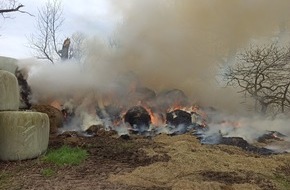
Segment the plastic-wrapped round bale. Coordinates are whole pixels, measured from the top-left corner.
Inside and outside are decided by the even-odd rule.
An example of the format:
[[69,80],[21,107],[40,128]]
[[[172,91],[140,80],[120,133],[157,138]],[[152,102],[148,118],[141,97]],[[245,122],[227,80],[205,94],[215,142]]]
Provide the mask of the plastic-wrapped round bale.
[[49,140],[49,119],[47,114],[36,112],[4,111],[0,113],[0,160],[23,160],[28,159],[35,158],[39,156],[44,153],[47,149]]
[[0,71],[0,111],[11,110],[17,110],[19,109],[20,101],[20,96],[18,82],[16,76],[11,73],[7,71],[1,70]]
[[0,56],[0,70],[4,70],[13,73],[11,74],[15,74],[18,67],[17,62],[17,60],[12,58]]

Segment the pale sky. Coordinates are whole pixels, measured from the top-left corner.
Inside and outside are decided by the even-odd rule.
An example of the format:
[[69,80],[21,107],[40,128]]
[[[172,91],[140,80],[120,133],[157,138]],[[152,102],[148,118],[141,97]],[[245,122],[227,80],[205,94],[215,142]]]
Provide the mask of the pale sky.
[[[63,15],[65,18],[60,37],[64,39],[71,36],[75,32],[82,32],[91,36],[96,35],[100,35],[104,37],[111,31],[116,21],[116,15],[112,12],[110,2],[105,0],[62,0],[63,10]],[[32,17],[27,14],[23,14],[17,12],[9,14],[11,18],[6,18],[0,17],[0,56],[4,56],[18,58],[27,58],[33,56],[32,51],[28,46],[28,42],[27,38],[35,31],[36,22],[39,8],[43,6],[47,0],[18,0],[18,2],[26,6],[20,10],[26,11],[36,16]]]

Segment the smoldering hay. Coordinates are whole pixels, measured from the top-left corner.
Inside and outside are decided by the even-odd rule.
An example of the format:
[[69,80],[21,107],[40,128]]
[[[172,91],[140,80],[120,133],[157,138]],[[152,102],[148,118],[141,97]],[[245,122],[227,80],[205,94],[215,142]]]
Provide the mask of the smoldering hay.
[[[113,32],[116,46],[108,46],[105,41],[97,36],[92,37],[87,44],[88,51],[83,65],[71,62],[52,64],[36,64],[29,66],[28,81],[32,89],[32,101],[39,103],[56,99],[72,99],[79,102],[85,101],[91,111],[102,94],[112,95],[112,91],[117,92],[120,99],[127,103],[126,94],[131,86],[123,83],[131,79],[159,92],[165,89],[177,88],[182,90],[197,103],[206,106],[212,106],[233,112],[242,112],[241,100],[234,89],[223,88],[216,82],[220,64],[229,62],[231,54],[246,47],[253,41],[268,39],[282,39],[282,33],[286,31],[289,24],[290,12],[290,2],[286,0],[273,1],[269,0],[177,0],[132,0],[115,1],[111,0],[111,16],[116,18],[115,28]],[[137,76],[132,78],[125,78],[131,70]]]

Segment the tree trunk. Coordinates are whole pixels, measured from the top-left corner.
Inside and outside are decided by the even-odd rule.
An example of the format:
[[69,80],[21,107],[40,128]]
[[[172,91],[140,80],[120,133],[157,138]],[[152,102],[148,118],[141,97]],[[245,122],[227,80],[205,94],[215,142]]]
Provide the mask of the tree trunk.
[[265,115],[267,110],[268,104],[262,103],[263,102],[260,103],[262,107],[261,108],[261,112],[264,116]]
[[61,53],[61,58],[62,60],[66,60],[70,57],[68,55],[70,43],[70,39],[68,37],[64,42],[62,48],[62,49],[60,53]]
[[288,83],[284,92],[282,101],[281,106],[281,110],[282,108],[281,112],[284,113],[285,111],[285,102],[287,98],[288,88],[289,90],[290,83]]

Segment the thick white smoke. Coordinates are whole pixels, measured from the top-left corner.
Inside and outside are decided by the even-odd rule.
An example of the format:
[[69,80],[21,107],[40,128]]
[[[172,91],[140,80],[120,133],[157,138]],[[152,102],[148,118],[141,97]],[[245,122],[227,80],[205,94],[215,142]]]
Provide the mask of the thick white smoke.
[[286,23],[286,28],[289,14],[290,3],[286,0],[275,2],[268,0],[260,0],[256,1],[246,0],[227,0],[223,1],[215,0],[161,0],[157,1],[151,0],[136,0],[134,1],[127,0],[123,1],[111,1],[115,11],[119,14],[123,15],[124,23],[117,28],[116,33],[117,42],[121,45],[114,56],[110,56],[110,62],[114,62],[119,66],[113,69],[120,69],[124,68],[133,70],[147,86],[157,90],[162,90],[168,88],[178,88],[186,92],[186,94],[202,104],[214,106],[236,111],[240,109],[240,100],[233,90],[227,89],[221,89],[217,84],[215,80],[218,68],[231,53],[239,49],[247,46],[250,41],[262,38],[272,38],[279,30],[280,23]]
[[[185,92],[192,100],[204,106],[212,106],[230,112],[240,112],[244,109],[240,104],[241,100],[234,89],[221,88],[216,81],[219,66],[225,62],[236,50],[244,48],[253,40],[270,39],[277,37],[283,24],[284,35],[287,30],[290,14],[290,2],[286,0],[273,1],[269,0],[177,0],[129,0],[115,1],[111,0],[112,10],[118,17],[122,16],[122,23],[118,23],[114,32],[114,38],[115,46],[110,46],[96,36],[88,44],[88,53],[86,61],[83,65],[71,62],[52,64],[38,64],[30,68],[28,75],[28,81],[33,93],[31,101],[39,103],[51,101],[57,99],[64,101],[72,99],[80,106],[85,101],[86,112],[93,113],[93,106],[104,103],[104,99],[116,99],[124,103],[135,103],[127,96],[133,80],[157,92],[167,89],[179,89]],[[283,121],[264,121],[258,124],[255,119],[247,122],[248,129],[264,130],[264,126],[270,126],[272,130],[276,126],[281,126],[280,131],[285,130]],[[135,74],[126,78],[126,73],[131,72]],[[288,129],[284,132],[289,134]],[[117,98],[113,96],[117,93]]]
[[[271,143],[267,145],[267,148],[275,150],[281,152],[290,152],[290,137],[289,122],[290,122],[289,118],[284,115],[278,115],[275,119],[258,116],[250,116],[246,117],[242,116],[224,115],[221,113],[216,113],[216,115],[210,119],[213,121],[207,124],[210,126],[209,131],[206,132],[205,137],[215,137],[218,142],[218,133],[225,137],[241,137],[250,143],[255,143],[266,134],[278,132],[278,134],[276,138],[281,140],[280,143],[278,139],[278,141],[268,142]],[[216,139],[212,138],[213,142]]]
[[93,88],[99,91],[107,89],[116,79],[116,75],[121,75],[129,71],[136,73],[142,83],[152,89],[158,91],[175,88],[185,91],[187,95],[204,105],[207,105],[238,110],[240,101],[235,93],[228,89],[221,89],[215,81],[219,67],[229,55],[229,53],[247,46],[251,40],[268,37],[273,37],[279,30],[280,23],[286,23],[287,30],[287,19],[290,15],[290,3],[286,0],[275,2],[268,0],[259,0],[255,1],[245,0],[228,0],[222,1],[210,0],[161,0],[157,1],[151,0],[125,0],[119,2],[111,1],[112,9],[118,16],[122,15],[123,23],[117,25],[114,34],[116,47],[111,47],[96,36],[88,44],[88,57],[83,68],[74,63],[54,64],[56,65],[43,64],[41,68],[35,69],[30,74],[29,80],[35,93],[39,93],[43,96],[50,96],[57,93],[61,95],[62,91],[68,92],[89,90]]

